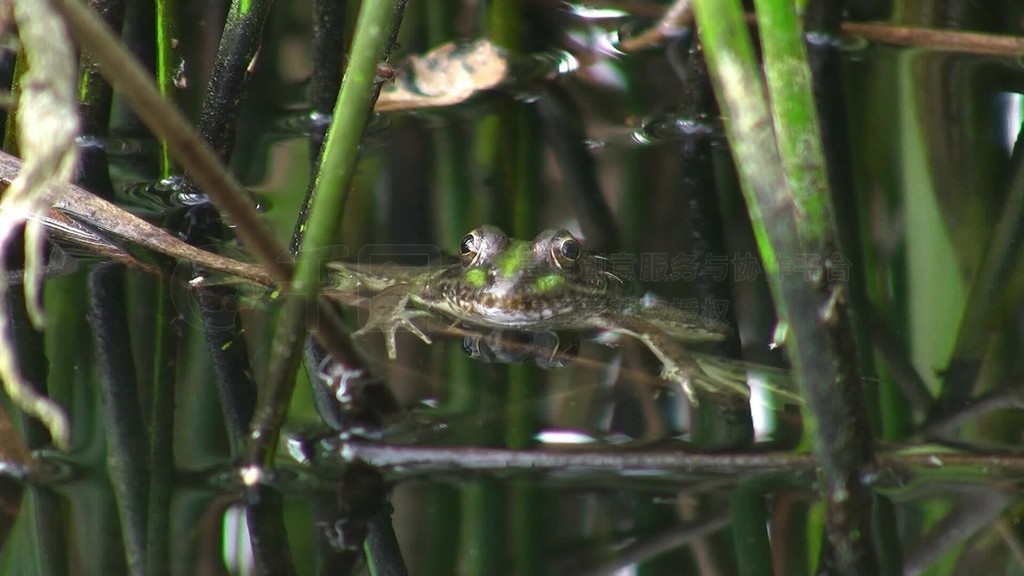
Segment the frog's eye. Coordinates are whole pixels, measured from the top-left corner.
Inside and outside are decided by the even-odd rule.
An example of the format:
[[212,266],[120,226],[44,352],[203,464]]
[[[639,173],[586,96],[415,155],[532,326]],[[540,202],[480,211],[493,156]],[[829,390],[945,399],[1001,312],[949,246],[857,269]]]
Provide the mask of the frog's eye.
[[479,238],[475,230],[467,234],[463,237],[460,243],[460,255],[464,260],[468,258],[471,259],[479,250]]
[[485,232],[482,227],[473,230],[464,236],[460,243],[460,258],[463,265],[467,267],[477,263],[485,246]]
[[582,248],[579,242],[567,231],[561,231],[554,236],[552,246],[552,255],[557,263],[562,267],[566,267],[578,261],[582,253]]
[[465,235],[460,243],[460,256],[463,266],[470,266],[479,265],[483,262],[488,260],[505,247],[507,239],[501,230],[493,226],[484,225],[477,228]]
[[566,240],[561,244],[560,248],[562,256],[572,261],[578,260],[582,250],[580,244],[575,239],[571,238]]
[[462,347],[463,353],[472,358],[477,358],[481,356],[478,338],[470,336],[463,338]]

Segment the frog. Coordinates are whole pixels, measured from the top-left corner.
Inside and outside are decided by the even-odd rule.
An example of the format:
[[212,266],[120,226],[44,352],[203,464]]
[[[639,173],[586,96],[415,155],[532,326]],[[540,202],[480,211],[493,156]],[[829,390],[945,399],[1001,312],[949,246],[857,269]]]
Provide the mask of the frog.
[[725,340],[731,329],[722,322],[678,308],[656,297],[638,295],[610,269],[607,258],[585,250],[581,242],[566,229],[551,229],[540,232],[532,241],[511,238],[495,225],[482,225],[467,233],[460,242],[458,262],[426,269],[396,266],[379,267],[343,262],[328,263],[327,291],[345,293],[360,291],[371,293],[369,318],[353,335],[359,337],[376,330],[383,330],[387,355],[393,360],[397,355],[395,340],[397,331],[404,328],[429,345],[433,340],[414,323],[414,319],[439,316],[476,328],[507,330],[564,332],[593,331],[635,338],[644,344],[662,364],[660,379],[678,384],[693,404],[698,403],[698,390],[719,394],[725,391],[748,396],[745,375],[716,368],[705,370],[712,364],[704,357],[690,353],[687,344]]

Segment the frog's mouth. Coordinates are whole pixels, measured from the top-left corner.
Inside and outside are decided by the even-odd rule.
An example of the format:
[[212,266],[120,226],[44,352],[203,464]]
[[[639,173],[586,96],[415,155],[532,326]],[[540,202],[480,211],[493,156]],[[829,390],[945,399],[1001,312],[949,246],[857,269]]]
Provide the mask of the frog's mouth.
[[461,319],[475,323],[497,327],[515,327],[520,328],[541,325],[550,320],[570,311],[568,307],[554,307],[551,302],[541,298],[521,298],[503,297],[492,294],[483,294],[473,299],[469,299],[454,303]]

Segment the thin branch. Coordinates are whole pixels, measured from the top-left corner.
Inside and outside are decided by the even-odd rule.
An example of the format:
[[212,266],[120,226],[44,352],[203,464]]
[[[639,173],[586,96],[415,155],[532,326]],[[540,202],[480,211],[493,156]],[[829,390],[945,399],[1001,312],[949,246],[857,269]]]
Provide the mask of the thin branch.
[[1011,525],[1010,521],[1005,518],[1002,518],[996,522],[994,527],[997,532],[1008,548],[1016,564],[1018,569],[1024,568],[1024,545],[1018,535],[1015,527]]
[[940,438],[953,433],[955,429],[992,411],[1009,408],[1016,409],[1024,408],[1024,393],[1021,389],[1019,384],[1014,383],[1007,386],[1001,387],[972,398],[964,405],[953,411],[927,424],[924,431],[927,436],[935,438]]
[[[592,450],[514,450],[468,447],[426,446],[391,446],[365,442],[344,442],[328,450],[320,461],[328,467],[343,466],[358,461],[403,475],[428,471],[510,473],[515,472],[549,473],[570,470],[584,474],[604,472],[620,475],[626,472],[648,472],[654,477],[670,473],[695,475],[724,476],[778,472],[793,474],[813,471],[817,465],[811,454],[786,452],[716,454],[710,453],[689,453],[679,449],[667,449],[655,451],[598,449]],[[1017,478],[1024,472],[1024,454],[978,454],[935,449],[926,451],[897,450],[878,454],[874,476],[876,486],[903,485],[910,474],[919,474],[926,478],[933,472],[956,475],[959,480],[970,478]]]
[[751,454],[714,454],[688,453],[676,450],[617,452],[596,450],[590,451],[541,451],[480,448],[454,448],[431,446],[393,446],[356,442],[341,444],[334,456],[342,462],[361,461],[376,467],[389,468],[400,468],[407,472],[413,469],[444,469],[470,471],[508,472],[517,471],[549,472],[569,470],[580,472],[606,471],[620,473],[630,471],[649,471],[653,473],[675,472],[693,474],[727,475],[783,471],[791,473],[809,470],[815,465],[809,454],[781,453]]
[[843,33],[861,37],[868,41],[892,45],[909,46],[939,51],[966,53],[970,54],[1009,57],[1013,58],[1024,55],[1024,38],[1017,36],[1011,36],[911,27],[892,26],[887,24],[863,22],[842,22],[841,29]]
[[903,575],[912,576],[923,573],[934,566],[950,549],[962,544],[979,531],[991,526],[1011,502],[1011,497],[1005,492],[986,485],[960,485],[955,488],[960,497],[952,511],[944,516],[925,533],[915,547],[906,554],[904,560]]
[[625,52],[631,52],[656,47],[668,40],[679,36],[681,30],[691,25],[693,21],[692,0],[676,0],[671,6],[666,9],[664,14],[655,25],[636,36],[625,39],[618,44],[618,48]]
[[869,334],[874,350],[882,357],[894,380],[915,410],[925,414],[933,405],[933,397],[924,380],[910,361],[909,353],[904,344],[885,323],[876,308],[868,305],[867,309]]
[[[876,43],[922,48],[937,51],[1014,58],[1024,55],[1024,37],[917,27],[896,26],[878,22],[847,22],[840,23],[842,33]],[[623,41],[618,47],[624,51],[629,51],[656,46],[674,38],[679,27],[687,23],[685,13],[678,12],[679,5],[690,3],[685,0],[678,0],[667,9],[663,5],[631,3],[622,7],[620,2],[601,2],[596,5],[615,7],[636,16],[661,18],[658,24],[637,37]],[[748,22],[754,22],[754,16],[750,14],[746,16]]]

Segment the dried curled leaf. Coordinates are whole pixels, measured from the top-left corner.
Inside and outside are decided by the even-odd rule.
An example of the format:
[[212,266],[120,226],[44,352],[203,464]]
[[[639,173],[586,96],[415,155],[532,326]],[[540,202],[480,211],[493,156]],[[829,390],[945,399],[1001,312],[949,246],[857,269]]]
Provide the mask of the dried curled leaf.
[[412,56],[401,70],[394,84],[384,85],[374,110],[380,112],[449,106],[462,102],[481,91],[494,88],[506,80],[509,73],[509,64],[505,53],[488,40],[479,40],[469,43],[446,43],[422,56]]
[[[0,202],[0,252],[5,251],[24,224],[26,267],[24,287],[30,316],[37,327],[44,323],[40,300],[44,254],[45,234],[41,218],[69,183],[77,160],[75,141],[79,131],[75,90],[76,59],[62,20],[49,3],[36,0],[6,0],[0,11],[7,12],[12,8],[28,70],[22,77],[17,112],[17,142],[25,164]],[[41,420],[47,427],[57,446],[64,448],[70,443],[66,415],[54,402],[36,392],[20,371],[8,307],[6,271],[4,261],[0,258],[0,374],[6,391],[17,406]]]

